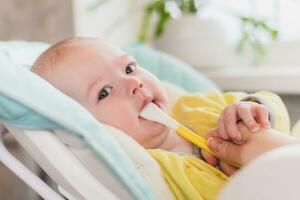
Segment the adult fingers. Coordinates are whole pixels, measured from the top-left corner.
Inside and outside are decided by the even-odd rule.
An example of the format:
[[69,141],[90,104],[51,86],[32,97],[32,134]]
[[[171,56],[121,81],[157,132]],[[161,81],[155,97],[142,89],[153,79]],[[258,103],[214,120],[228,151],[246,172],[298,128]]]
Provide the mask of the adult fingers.
[[214,156],[201,149],[201,154],[204,160],[208,163],[213,166],[216,166],[218,162],[217,158]]
[[[205,151],[206,150],[201,149],[201,154],[205,161],[211,165],[215,167],[218,162],[217,158],[214,156]],[[217,127],[209,130],[205,137],[206,139],[210,137],[220,137],[218,131]]]
[[224,140],[223,140],[220,138],[215,137],[211,137],[206,141],[208,141],[208,145],[212,151],[216,154],[216,156],[222,160],[224,160],[237,165],[241,165],[243,164],[241,158],[241,145],[237,145],[231,142]]
[[220,163],[221,172],[222,170],[226,175],[230,176],[234,174],[238,169],[239,168],[236,168],[232,166],[231,166],[226,163],[222,161]]

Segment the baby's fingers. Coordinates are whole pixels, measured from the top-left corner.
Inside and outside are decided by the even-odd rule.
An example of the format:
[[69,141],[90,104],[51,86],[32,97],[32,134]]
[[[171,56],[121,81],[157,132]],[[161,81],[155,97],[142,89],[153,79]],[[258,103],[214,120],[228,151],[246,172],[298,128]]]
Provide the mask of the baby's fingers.
[[237,116],[236,109],[228,109],[228,110],[224,116],[224,122],[226,130],[226,131],[229,136],[234,142],[234,143],[239,144],[243,142],[242,135],[238,129],[237,124]]
[[218,126],[217,124],[218,130],[217,132],[219,136],[225,140],[228,140],[229,139],[229,135],[228,137],[224,122],[224,115],[221,115],[218,121]]
[[254,115],[257,113],[253,113],[251,109],[251,106],[246,104],[242,104],[238,106],[237,110],[239,117],[251,131],[255,132],[259,130],[260,128],[258,124],[255,120]]
[[257,107],[256,107],[254,112],[256,112],[257,120],[263,127],[264,128],[271,128],[271,125],[269,119],[269,113],[267,109],[263,106],[262,105]]

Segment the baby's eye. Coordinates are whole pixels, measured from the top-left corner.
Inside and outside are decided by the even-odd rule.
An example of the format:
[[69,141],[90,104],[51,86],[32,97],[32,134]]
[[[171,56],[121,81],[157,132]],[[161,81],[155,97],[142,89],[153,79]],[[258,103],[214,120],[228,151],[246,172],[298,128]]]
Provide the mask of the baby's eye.
[[103,99],[108,96],[111,91],[112,91],[112,87],[104,87],[104,89],[103,87],[99,93],[98,97],[98,101],[102,100]]
[[128,65],[127,65],[125,69],[125,73],[128,74],[132,73],[136,70],[136,66],[134,64],[130,64]]

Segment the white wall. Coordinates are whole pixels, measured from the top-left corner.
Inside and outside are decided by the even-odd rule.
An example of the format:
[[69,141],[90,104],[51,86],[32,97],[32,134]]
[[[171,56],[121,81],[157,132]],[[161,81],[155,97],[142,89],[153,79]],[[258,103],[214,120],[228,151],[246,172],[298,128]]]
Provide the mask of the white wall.
[[111,42],[119,45],[131,43],[136,41],[142,17],[142,8],[144,4],[138,1],[141,0],[109,0],[101,5],[97,10],[91,11],[87,11],[87,7],[92,4],[96,0],[74,0],[75,34],[77,36],[84,36],[103,37]]

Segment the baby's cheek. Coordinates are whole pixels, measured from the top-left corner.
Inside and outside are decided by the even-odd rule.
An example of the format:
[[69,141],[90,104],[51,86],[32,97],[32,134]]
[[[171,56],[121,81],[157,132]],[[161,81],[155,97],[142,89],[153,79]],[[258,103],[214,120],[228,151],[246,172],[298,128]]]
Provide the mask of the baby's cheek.
[[130,134],[132,134],[132,129],[136,129],[137,123],[138,113],[128,105],[122,104],[122,102],[119,102],[119,104],[117,104],[102,106],[101,109],[99,107],[97,114],[97,119],[102,122],[103,122]]
[[138,113],[131,110],[122,108],[123,109],[119,109],[118,111],[114,113],[115,117],[114,118],[116,122],[122,125],[122,127],[129,128],[127,127],[132,127],[136,126],[137,123]]

